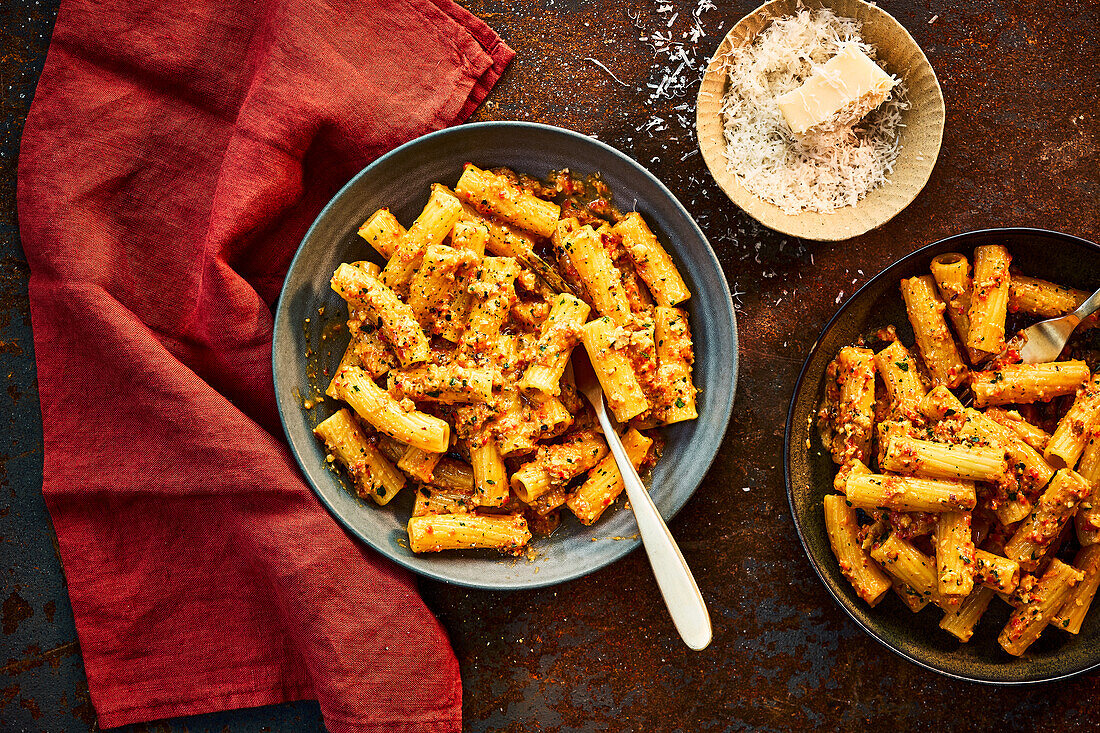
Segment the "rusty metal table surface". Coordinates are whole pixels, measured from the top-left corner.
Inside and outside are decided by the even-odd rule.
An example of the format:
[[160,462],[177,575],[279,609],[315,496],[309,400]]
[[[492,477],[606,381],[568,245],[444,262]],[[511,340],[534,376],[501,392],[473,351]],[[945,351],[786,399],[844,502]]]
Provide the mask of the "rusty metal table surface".
[[[712,181],[695,147],[694,98],[701,70],[728,28],[757,3],[701,0],[462,0],[500,33],[519,55],[473,119],[530,119],[577,129],[619,147],[661,178],[696,217],[722,262],[735,298],[741,337],[741,371],[733,417],[719,456],[700,489],[671,526],[698,580],[715,622],[715,642],[701,654],[688,651],[676,637],[642,552],[582,579],[555,588],[513,593],[480,592],[422,581],[420,589],[447,629],[462,666],[465,727],[471,731],[718,731],[807,729],[1088,730],[1100,727],[1100,674],[1024,689],[992,689],[946,679],[895,657],[858,629],[824,592],[797,542],[783,487],[782,437],[785,412],[803,356],[839,303],[882,267],[918,246],[956,232],[998,225],[1040,226],[1094,239],[1100,236],[1100,120],[1095,105],[1100,84],[1100,3],[1083,0],[880,1],[912,32],[938,72],[948,107],[943,151],[927,188],[908,209],[880,230],[843,243],[808,243],[763,230],[732,206]],[[97,730],[48,514],[41,498],[41,430],[27,300],[27,267],[20,248],[14,200],[18,141],[45,54],[58,0],[3,0],[0,5],[0,363],[7,376],[0,446],[0,730]],[[134,731],[291,731],[323,729],[315,702],[303,702],[131,726]]]

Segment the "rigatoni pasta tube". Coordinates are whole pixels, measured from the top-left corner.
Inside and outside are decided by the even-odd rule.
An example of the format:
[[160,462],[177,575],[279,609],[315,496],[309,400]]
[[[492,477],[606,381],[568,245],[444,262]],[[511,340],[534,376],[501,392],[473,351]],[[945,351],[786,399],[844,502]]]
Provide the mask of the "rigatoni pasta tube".
[[375,212],[358,230],[358,235],[368,242],[372,248],[388,260],[398,248],[401,238],[405,235],[406,231],[393,214],[385,207]]
[[1090,492],[1088,484],[1080,475],[1070,469],[1061,469],[1054,476],[1050,484],[1038,500],[1033,511],[1017,529],[1005,547],[1005,556],[1020,563],[1024,570],[1033,570],[1049,545],[1057,538],[1063,527],[1073,515],[1079,502]]
[[561,401],[556,397],[538,392],[529,393],[527,402],[523,400],[517,392],[505,388],[498,400],[498,415],[490,424],[492,434],[497,438],[499,450],[504,457],[511,457],[529,453],[535,449],[539,440],[546,440],[563,432],[573,423],[573,416]]
[[990,407],[983,412],[985,416],[1003,426],[1012,430],[1031,447],[1040,452],[1045,450],[1051,436],[1042,429],[1032,424],[1025,419],[1015,410],[1006,410],[996,407]]
[[660,406],[658,418],[663,425],[696,419],[698,415],[696,403],[697,391],[692,381],[693,346],[690,328],[686,312],[679,308],[659,306],[654,310],[654,334],[658,364],[658,380],[666,386],[667,399]]
[[486,227],[487,233],[485,251],[492,255],[500,257],[510,257],[522,260],[532,254],[535,242],[532,236],[493,217],[484,215],[463,199],[453,192],[450,192],[460,204],[462,209],[460,220],[469,223]]
[[967,377],[968,369],[946,323],[943,313],[946,307],[936,290],[932,275],[902,279],[900,286],[908,317],[914,332],[918,348],[935,384],[954,388],[963,383]]
[[428,515],[410,518],[407,526],[410,550],[415,553],[430,552],[454,549],[491,548],[507,554],[518,554],[532,538],[523,515],[484,515],[469,513],[457,514]]
[[1002,503],[993,511],[1002,526],[1010,526],[1025,519],[1032,511],[1033,507],[1031,502],[1027,495],[1021,492],[1016,492],[1010,496],[1008,501]]
[[[583,525],[592,525],[624,490],[624,481],[612,455],[608,454],[592,469],[583,484],[567,497],[565,503]],[[648,453],[653,441],[631,427],[622,438],[623,447],[635,470],[639,467]]]
[[472,441],[469,447],[475,487],[474,494],[476,502],[482,506],[498,507],[504,504],[511,495],[507,470],[497,443],[491,437],[484,435]]
[[555,486],[563,486],[575,477],[579,476],[598,464],[609,452],[608,446],[601,435],[587,431],[570,434],[560,443],[540,446],[535,460],[523,465],[511,476],[511,487],[518,498],[528,504]]
[[532,392],[527,395],[528,405],[528,423],[534,427],[536,432],[543,440],[563,433],[573,422],[573,415],[558,397],[540,392]]
[[1100,584],[1100,545],[1091,545],[1079,549],[1074,559],[1073,566],[1084,575],[1082,580],[1074,586],[1060,609],[1051,622],[1054,627],[1072,634],[1078,634]]
[[[621,246],[613,256],[613,261],[618,269],[622,283],[632,310],[636,313],[646,313],[651,312],[656,303],[647,286],[630,261],[625,249]],[[608,225],[604,224],[596,231],[603,231],[609,229]],[[613,236],[618,237],[613,231]]]
[[920,424],[924,421],[918,407],[927,392],[920,380],[915,363],[906,348],[899,341],[895,341],[874,355],[877,372],[882,378],[890,395],[892,408],[899,417]]
[[897,596],[903,603],[907,607],[914,613],[918,613],[924,609],[929,603],[929,598],[906,584],[895,577],[891,576],[891,588]]
[[833,455],[833,461],[841,466],[853,460],[870,462],[871,439],[875,430],[875,353],[869,349],[850,346],[841,349],[825,371],[826,381],[825,399],[818,417],[818,429],[825,445]]
[[562,293],[556,297],[545,328],[536,345],[534,358],[518,384],[519,389],[540,391],[547,394],[556,395],[560,393],[559,383],[573,348],[580,340],[581,329],[591,309],[588,305],[574,296]]
[[495,173],[480,169],[471,164],[467,163],[455,189],[460,196],[480,212],[497,216],[510,224],[545,238],[551,237],[554,232],[561,208],[552,202],[537,198],[506,178]]
[[919,594],[944,610],[956,610],[961,601],[959,597],[946,596],[940,592],[937,580],[934,561],[908,542],[899,538],[893,533],[871,549],[870,555],[885,571],[899,580]]
[[1036,489],[1044,487],[1054,475],[1054,471],[1038,452],[1029,445],[1014,431],[1001,425],[977,410],[968,407],[963,413],[966,419],[962,427],[963,434],[967,436],[976,436],[998,448],[1002,448],[1007,452],[1009,465],[1017,470],[1027,488]]
[[[975,409],[963,408],[960,415],[952,418],[956,422],[955,429],[967,442],[979,442],[1004,451],[1008,457],[1005,479],[1017,478],[1024,489],[1039,489],[1046,485],[1054,473],[1039,453],[1022,440],[1014,431],[1001,425]],[[1031,506],[1026,494],[1010,485],[1009,500],[1000,504],[995,511],[1002,524],[1013,524],[1030,514]],[[933,397],[943,397],[938,392],[950,394],[945,388],[937,387],[922,403],[922,409],[931,414],[944,408],[954,416],[960,405],[953,395],[940,406],[929,405]]]
[[883,509],[903,511],[943,512],[948,511],[970,511],[976,506],[976,494],[973,482],[933,480],[875,474],[850,474],[845,486],[845,493],[849,502],[857,507],[865,509]]
[[1078,540],[1082,545],[1091,545],[1100,543],[1100,431],[1094,430],[1090,434],[1077,467],[1077,473],[1090,485],[1089,493],[1082,501],[1075,516],[1075,527]]
[[934,542],[936,566],[940,592],[946,596],[969,596],[974,584],[975,560],[975,550],[971,535],[971,516],[969,512],[953,512],[940,513],[934,529]]
[[[379,377],[398,365],[398,361],[391,349],[384,343],[374,324],[363,324],[367,327],[351,327],[361,311],[356,311],[349,320],[349,328],[352,332],[348,346],[333,374],[337,373],[346,366],[356,366],[362,368],[373,378]],[[335,390],[331,382],[325,391],[327,396],[336,399]]]
[[[484,251],[498,257],[511,257],[522,263],[555,292],[566,292],[571,289],[557,270],[534,252],[535,240],[531,235],[511,225],[497,219],[490,214],[485,216],[463,199],[458,199],[456,194],[452,193],[460,203],[462,208],[461,221],[485,227],[487,231]],[[561,222],[555,226],[555,232]]]
[[345,263],[340,265],[334,274],[331,283],[332,289],[348,301],[350,307],[354,305],[366,306],[377,317],[379,328],[403,365],[425,361],[429,357],[430,345],[428,339],[420,327],[410,306],[400,300],[390,288],[364,270]]
[[[1045,319],[1063,316],[1075,310],[1089,297],[1090,293],[1032,277],[1016,275],[1011,278],[1008,306],[1009,312],[1020,312],[1041,317]],[[1081,328],[1091,328],[1097,326],[1097,315],[1092,315],[1082,322]]]
[[561,486],[555,486],[549,491],[544,493],[530,503],[527,507],[538,516],[544,517],[554,512],[564,505],[568,495],[565,487]]
[[415,410],[407,411],[387,392],[376,385],[363,370],[353,367],[347,367],[340,372],[334,381],[338,397],[349,404],[357,414],[380,431],[406,444],[415,446],[429,453],[442,453],[449,449],[450,426],[443,420]]
[[476,263],[478,259],[473,253],[442,245],[429,245],[426,249],[423,259],[410,284],[407,302],[425,333],[441,334],[452,304],[459,295],[459,285],[460,271]]
[[638,212],[630,212],[613,227],[614,232],[621,236],[623,245],[630,257],[637,271],[660,306],[673,306],[689,298],[690,292],[672,260]]
[[1070,361],[1033,364],[1009,365],[993,370],[971,373],[971,384],[976,408],[991,405],[1032,403],[1038,401],[1048,401],[1055,397],[1074,393],[1091,376],[1087,365],[1084,361],[1070,360]]
[[1100,372],[1079,388],[1073,405],[1060,421],[1045,450],[1044,457],[1051,466],[1057,468],[1066,467],[1071,468],[1075,467],[1100,416]]
[[958,253],[946,253],[936,257],[931,261],[930,268],[937,285],[937,289],[946,306],[946,312],[951,321],[956,333],[966,350],[972,363],[976,363],[983,354],[966,346],[969,330],[969,311],[971,303],[972,283],[970,275],[970,264],[966,257]]
[[429,483],[436,466],[443,457],[443,453],[430,453],[414,446],[408,446],[404,454],[398,462],[397,467],[419,481],[425,483]]
[[566,235],[563,240],[562,248],[582,281],[590,299],[597,312],[612,319],[618,326],[625,326],[630,322],[632,313],[619,274],[612,261],[598,234],[589,226],[583,226]]
[[394,370],[390,372],[391,388],[398,394],[417,401],[448,403],[488,402],[492,398],[493,380],[492,370],[488,367],[471,368],[452,363],[446,365],[426,364],[408,368]]
[[582,338],[585,348],[608,403],[618,422],[623,423],[649,409],[649,404],[634,372],[624,348],[615,345],[617,328],[610,318],[605,316],[587,323],[582,329]]
[[985,245],[974,248],[974,273],[967,340],[968,347],[987,353],[997,353],[1004,347],[1005,325],[1010,284],[1009,266],[1012,259],[1006,248],[1000,245]]
[[539,431],[530,420],[530,411],[517,391],[505,388],[497,399],[498,414],[491,422],[492,434],[497,437],[499,450],[503,456],[508,457],[525,454],[534,450],[539,436]]
[[870,461],[870,446],[873,433],[875,394],[875,364],[873,352],[869,349],[847,346],[838,352],[836,374],[839,390],[834,438],[832,452],[834,461],[843,463],[852,458],[862,461]]
[[825,495],[824,502],[825,526],[832,550],[837,559],[842,573],[851,584],[859,597],[873,607],[879,602],[892,585],[888,576],[874,563],[861,546],[858,536],[858,525],[855,511],[841,495]]
[[980,549],[976,549],[974,554],[975,564],[974,582],[983,585],[1003,594],[1008,594],[1014,591],[1020,581],[1020,567],[1018,563],[1005,557]]
[[[1038,573],[1045,571],[1051,559],[1057,555],[1060,550],[1066,546],[1069,539],[1073,532],[1072,524],[1068,522],[1062,526],[1061,530],[1055,539],[1047,544],[1042,550],[1036,562],[1029,564],[1031,574]],[[1026,569],[1021,565],[1022,570]]]
[[957,610],[946,612],[938,625],[941,629],[953,635],[962,642],[968,642],[972,637],[974,629],[987,608],[990,602],[996,595],[995,591],[985,586],[979,586],[972,591],[962,602]]
[[1021,656],[1031,644],[1035,642],[1043,630],[1064,604],[1074,586],[1081,581],[1083,573],[1055,558],[1033,589],[1025,594],[1020,604],[1011,615],[1006,625],[998,637],[998,642],[1005,651],[1014,656]]
[[930,420],[938,421],[957,414],[962,414],[965,408],[955,395],[947,388],[941,385],[932,389],[921,400],[918,406],[919,412]]
[[878,451],[874,458],[877,463],[881,465],[885,460],[886,451],[892,439],[898,437],[913,437],[919,433],[908,420],[899,420],[887,419],[875,424],[875,428],[877,436]]
[[441,244],[461,215],[462,211],[461,205],[449,190],[438,184],[433,184],[431,194],[427,203],[419,216],[401,239],[396,250],[381,273],[381,279],[389,288],[402,288],[409,283],[420,264],[428,246]]
[[940,479],[964,479],[977,481],[994,482],[1005,475],[1005,451],[994,447],[954,445],[901,436],[889,438],[882,466],[884,470],[925,478]]
[[[359,360],[355,351],[356,342],[353,338],[349,343],[343,355],[334,372],[334,375],[339,373],[344,367],[351,366],[360,366]],[[335,375],[327,387],[325,393],[329,397],[333,399],[337,399],[334,382],[335,382]]]
[[462,337],[460,348],[465,354],[486,356],[494,351],[498,344],[501,329],[511,307],[516,300],[515,281],[520,271],[519,264],[511,257],[484,257],[478,269],[475,281],[471,286],[471,291],[476,297],[469,314],[467,325]]
[[485,256],[486,245],[489,238],[489,226],[482,220],[459,219],[453,226],[451,234],[451,244],[454,248],[472,253],[478,260]]
[[[626,329],[627,347],[635,374],[650,405],[650,410],[644,419],[652,420],[653,425],[661,424],[665,415],[675,421],[674,411],[685,412],[684,407],[690,405],[687,411],[694,415],[695,391],[690,380],[693,355],[691,348],[691,336],[686,314],[680,319],[681,310],[668,307],[662,315],[663,346],[666,363],[665,372],[661,371],[657,344],[656,313],[654,308],[636,313],[633,321]],[[685,343],[687,351],[683,351]]]
[[537,462],[531,462],[523,466],[511,476],[511,487],[516,496],[522,501],[529,504],[543,494],[552,489],[554,485],[549,472]]
[[416,517],[430,515],[470,513],[476,506],[470,493],[466,492],[447,490],[425,486],[420,486],[415,494],[412,515]]
[[845,492],[847,478],[851,475],[869,475],[873,473],[863,462],[857,459],[852,459],[839,468],[833,482],[834,490],[842,494]]
[[385,459],[362,432],[347,409],[343,408],[316,426],[314,434],[323,440],[333,458],[345,466],[359,496],[364,498],[369,496],[378,504],[385,505],[398,493],[405,483],[405,477]]
[[451,343],[459,344],[468,327],[469,316],[474,297],[469,290],[471,283],[477,278],[477,268],[463,268],[456,272],[454,284],[446,310],[438,323],[434,325],[432,331]]
[[437,464],[428,483],[433,486],[452,491],[458,491],[472,495],[475,490],[475,480],[471,466],[465,462],[450,458],[444,457]]

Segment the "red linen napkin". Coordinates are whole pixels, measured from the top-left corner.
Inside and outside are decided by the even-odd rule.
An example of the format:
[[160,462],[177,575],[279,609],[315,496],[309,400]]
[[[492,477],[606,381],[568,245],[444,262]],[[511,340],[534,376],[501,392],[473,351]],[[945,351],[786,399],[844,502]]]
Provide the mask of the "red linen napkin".
[[460,726],[461,687],[456,662],[441,628],[418,597],[410,577],[346,536],[305,485],[285,447],[275,408],[270,361],[273,305],[293,251],[322,205],[363,165],[401,142],[467,118],[515,55],[485,24],[449,0],[164,0],[69,0],[63,4],[22,142],[18,196],[22,240],[31,269],[30,300],[45,434],[44,492],[57,534],[93,702],[101,726],[316,697],[330,731],[450,731]]

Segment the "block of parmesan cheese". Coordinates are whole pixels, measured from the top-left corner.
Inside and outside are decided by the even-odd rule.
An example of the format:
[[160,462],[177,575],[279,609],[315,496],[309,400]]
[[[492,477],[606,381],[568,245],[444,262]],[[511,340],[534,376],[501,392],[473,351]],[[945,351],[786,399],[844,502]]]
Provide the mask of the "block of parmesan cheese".
[[812,131],[837,129],[854,124],[886,100],[896,81],[854,44],[846,45],[832,58],[816,71],[798,88],[778,97],[778,105],[791,130],[798,136]]

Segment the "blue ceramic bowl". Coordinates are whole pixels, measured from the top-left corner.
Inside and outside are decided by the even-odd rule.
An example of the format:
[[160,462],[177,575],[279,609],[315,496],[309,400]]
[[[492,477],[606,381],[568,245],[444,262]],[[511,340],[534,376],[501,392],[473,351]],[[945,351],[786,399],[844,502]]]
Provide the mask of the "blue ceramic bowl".
[[539,177],[566,166],[581,175],[599,171],[622,209],[640,211],[669,250],[693,293],[687,304],[695,343],[695,383],[701,389],[698,420],[666,429],[667,447],[649,482],[656,504],[666,518],[671,518],[696,490],[720,446],[732,410],[737,372],[737,332],[730,291],[714,252],[690,215],[663,184],[627,156],[588,136],[559,128],[522,122],[489,122],[455,127],[423,136],[378,159],[353,178],[322,211],[305,236],[288,272],[275,318],[272,365],[279,410],[288,441],[302,471],[324,505],[351,532],[378,551],[407,568],[437,580],[478,588],[515,589],[546,586],[573,579],[614,562],[639,545],[633,515],[620,502],[592,527],[584,527],[567,515],[553,536],[533,541],[529,555],[518,559],[483,550],[416,555],[408,550],[405,527],[411,512],[412,492],[407,490],[383,508],[357,498],[340,477],[325,467],[325,455],[311,428],[337,409],[331,399],[305,410],[302,400],[317,388],[318,373],[332,373],[348,342],[344,328],[328,338],[332,324],[347,318],[345,304],[329,287],[330,276],[340,262],[379,258],[357,235],[358,226],[375,210],[387,205],[402,223],[410,223],[424,206],[433,181],[454,186],[467,160],[483,167],[504,166]]
[[917,664],[952,677],[977,682],[1008,685],[1056,680],[1100,666],[1100,608],[1094,607],[1077,636],[1047,629],[1020,660],[1005,653],[996,640],[1012,609],[995,598],[965,645],[937,627],[943,613],[932,605],[913,615],[892,592],[874,609],[859,599],[840,571],[825,530],[822,497],[831,492],[836,468],[811,422],[823,395],[826,367],[842,347],[883,326],[894,324],[902,341],[909,346],[915,342],[898,287],[900,279],[928,273],[931,260],[940,253],[959,252],[970,258],[974,246],[998,243],[1007,247],[1019,272],[1090,291],[1100,287],[1100,245],[1065,234],[1031,228],[1004,228],[970,232],[942,239],[905,256],[866,283],[834,315],[811,350],[797,382],[788,415],[785,440],[787,493],[799,537],[817,574],[837,603],[860,627],[892,651]]

